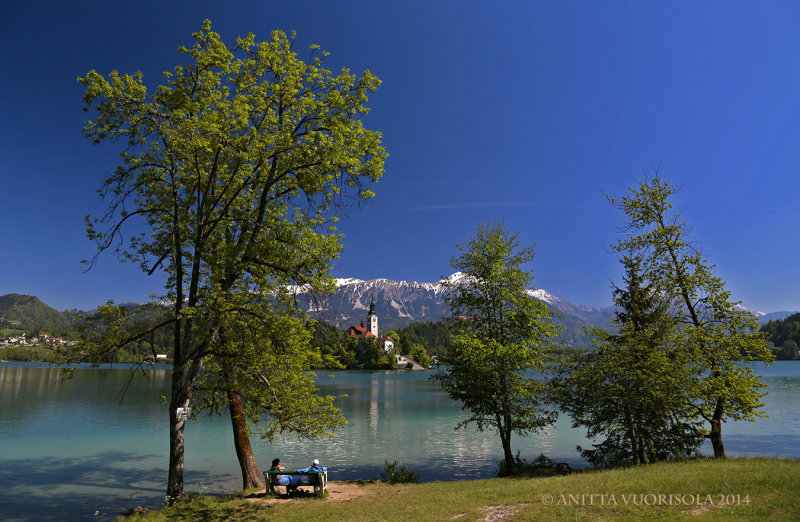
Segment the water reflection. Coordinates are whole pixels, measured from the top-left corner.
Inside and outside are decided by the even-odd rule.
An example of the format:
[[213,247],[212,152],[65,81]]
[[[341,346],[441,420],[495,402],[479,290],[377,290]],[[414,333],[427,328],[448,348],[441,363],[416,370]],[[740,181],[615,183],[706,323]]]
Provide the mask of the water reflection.
[[[4,447],[0,457],[0,518],[71,519],[94,518],[95,510],[111,518],[124,508],[139,504],[157,507],[163,503],[168,457],[167,413],[160,397],[169,393],[169,371],[154,369],[147,372],[145,379],[131,379],[131,369],[80,370],[71,381],[61,381],[57,369],[0,363],[0,438]],[[430,372],[355,372],[323,373],[317,378],[322,394],[337,396],[336,404],[342,408],[349,423],[332,440],[302,441],[292,438],[271,444],[253,437],[254,450],[262,469],[276,456],[290,468],[307,466],[316,457],[332,470],[332,480],[377,477],[386,459],[399,461],[420,474],[422,481],[493,477],[502,453],[496,433],[453,429],[467,415],[429,378]],[[756,423],[726,423],[725,440],[729,454],[761,454],[800,458],[800,411],[796,399],[800,390],[800,364],[788,366],[778,363],[765,378],[771,392],[764,400],[771,416]],[[185,484],[189,491],[230,492],[239,488],[240,477],[227,418],[202,416],[186,428]],[[512,447],[529,460],[543,453],[557,461],[583,465],[574,446],[588,444],[581,431],[571,428],[569,417],[561,416],[556,424],[533,436],[513,439]],[[118,393],[129,384],[124,398]]]

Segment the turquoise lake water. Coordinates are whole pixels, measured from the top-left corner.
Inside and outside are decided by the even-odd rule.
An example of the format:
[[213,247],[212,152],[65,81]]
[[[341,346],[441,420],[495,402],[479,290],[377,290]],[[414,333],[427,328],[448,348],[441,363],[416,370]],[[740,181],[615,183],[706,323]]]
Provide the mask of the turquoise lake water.
[[[154,509],[163,505],[168,459],[167,414],[160,397],[169,393],[168,369],[147,369],[145,378],[130,379],[132,371],[126,368],[78,370],[75,379],[62,382],[57,369],[22,363],[0,363],[0,520],[110,520],[125,508],[143,504]],[[318,373],[317,380],[323,394],[343,396],[336,401],[349,421],[333,440],[299,441],[294,438],[270,444],[255,437],[251,438],[260,467],[266,470],[272,458],[279,457],[288,468],[306,467],[314,457],[329,467],[331,480],[377,477],[386,459],[396,460],[420,473],[422,481],[494,477],[502,453],[496,433],[453,429],[465,416],[429,376],[427,371],[352,371]],[[763,399],[770,417],[751,423],[727,423],[722,430],[728,456],[776,456],[800,459],[800,362],[781,361],[772,366],[756,365],[770,393]],[[186,427],[185,483],[187,491],[214,494],[239,490],[241,478],[232,443],[228,417],[201,417]],[[512,447],[529,460],[542,453],[558,462],[567,462],[574,466],[587,466],[575,451],[575,445],[589,445],[581,430],[571,428],[569,417],[561,415],[557,423],[539,434],[513,440]]]

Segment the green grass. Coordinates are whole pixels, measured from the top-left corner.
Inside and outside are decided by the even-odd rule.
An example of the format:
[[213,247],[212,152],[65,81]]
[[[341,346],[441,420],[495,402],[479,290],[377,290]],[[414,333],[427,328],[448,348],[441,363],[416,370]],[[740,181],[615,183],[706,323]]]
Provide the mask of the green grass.
[[[310,521],[315,520],[447,520],[470,521],[490,518],[494,520],[601,520],[609,519],[720,520],[800,520],[800,460],[756,458],[716,460],[707,459],[601,471],[587,471],[563,476],[539,478],[502,478],[468,481],[397,485],[378,483],[365,485],[369,494],[349,500],[329,501],[310,498],[265,505],[243,499],[241,495],[200,499],[148,515],[145,520],[233,520],[250,521],[270,519]],[[733,500],[732,505],[721,502],[727,499]],[[679,499],[689,503],[680,505]]]

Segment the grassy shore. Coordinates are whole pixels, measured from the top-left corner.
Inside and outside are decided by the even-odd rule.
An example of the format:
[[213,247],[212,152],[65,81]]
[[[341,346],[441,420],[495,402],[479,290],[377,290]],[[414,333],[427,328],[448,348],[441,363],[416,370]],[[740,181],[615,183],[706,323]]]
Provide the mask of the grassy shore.
[[586,471],[569,475],[541,478],[502,478],[468,481],[397,485],[374,483],[357,486],[359,495],[337,500],[333,494],[326,498],[273,499],[256,494],[197,499],[188,503],[148,514],[145,520],[230,520],[251,521],[269,519],[292,520],[358,520],[532,520],[637,519],[770,520],[779,519],[800,520],[800,460],[755,458],[717,460],[707,459],[601,471]]

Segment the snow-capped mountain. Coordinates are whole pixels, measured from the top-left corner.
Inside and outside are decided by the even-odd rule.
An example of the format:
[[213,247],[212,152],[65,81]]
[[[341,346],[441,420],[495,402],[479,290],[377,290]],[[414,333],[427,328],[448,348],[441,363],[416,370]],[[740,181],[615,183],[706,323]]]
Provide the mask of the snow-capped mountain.
[[[449,309],[444,300],[447,289],[446,283],[457,284],[469,277],[459,271],[438,282],[395,281],[383,278],[370,280],[351,278],[336,279],[337,292],[318,300],[307,299],[306,308],[313,316],[341,329],[359,324],[366,319],[370,301],[374,299],[381,332],[402,327],[414,322],[437,321],[448,315]],[[543,289],[529,289],[528,293],[562,314],[561,318],[553,319],[556,323],[566,327],[554,340],[568,345],[585,348],[590,347],[590,341],[584,330],[585,325],[606,326],[614,317],[614,307],[594,307],[573,304],[554,295]],[[754,312],[763,325],[770,319],[784,318],[793,312],[782,312],[764,315],[759,312]]]
[[[442,280],[435,282],[395,281],[384,279],[363,280],[355,278],[344,278],[336,279],[337,291],[319,301],[309,300],[307,309],[314,316],[342,329],[365,320],[370,301],[374,300],[381,332],[402,327],[414,322],[440,320],[450,312],[443,297],[447,291],[446,284],[457,284],[467,276],[459,271]],[[556,321],[568,327],[557,339],[568,344],[585,346],[589,343],[582,331],[583,324],[606,324],[613,316],[613,308],[598,308],[572,304],[557,297],[542,289],[530,289],[529,294],[543,301],[563,314],[564,318]]]
[[375,279],[366,281],[354,278],[336,279],[337,290],[334,294],[324,297],[321,301],[309,303],[308,311],[320,319],[340,328],[345,328],[352,324],[356,325],[365,319],[370,303],[374,298],[382,332],[394,328],[399,328],[413,322],[424,321],[436,321],[444,317],[448,309],[442,297],[444,288],[441,282],[431,283],[423,282],[393,281],[386,279]]

